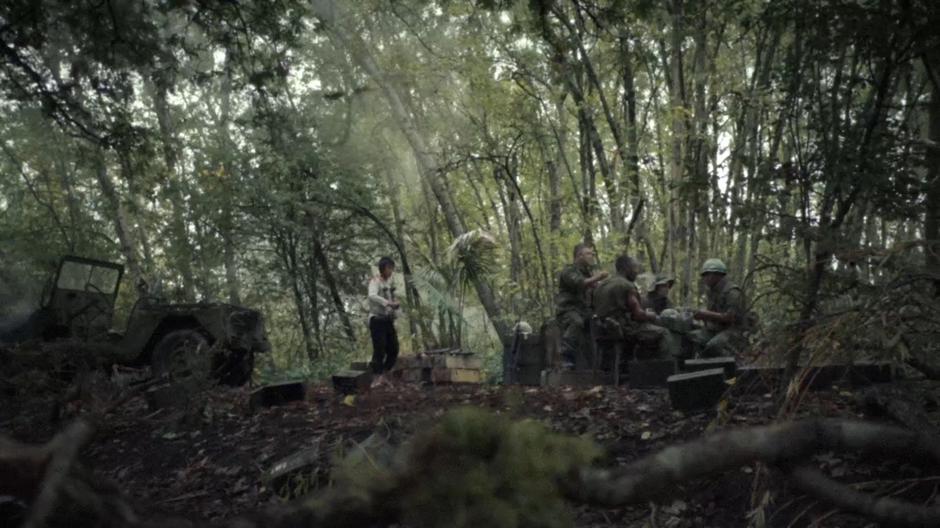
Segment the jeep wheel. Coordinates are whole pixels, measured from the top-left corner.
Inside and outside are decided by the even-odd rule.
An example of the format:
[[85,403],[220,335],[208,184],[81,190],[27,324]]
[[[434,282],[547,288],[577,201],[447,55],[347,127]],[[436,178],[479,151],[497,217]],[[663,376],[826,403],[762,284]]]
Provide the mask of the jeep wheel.
[[175,380],[192,379],[200,380],[209,378],[211,371],[212,359],[209,340],[203,333],[195,329],[183,329],[170,332],[161,338],[154,348],[151,360],[153,377],[168,375]]

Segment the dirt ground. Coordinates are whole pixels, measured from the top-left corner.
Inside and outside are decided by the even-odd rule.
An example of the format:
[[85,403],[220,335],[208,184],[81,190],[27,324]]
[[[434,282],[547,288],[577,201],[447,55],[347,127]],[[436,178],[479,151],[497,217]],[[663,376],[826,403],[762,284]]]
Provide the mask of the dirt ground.
[[[473,385],[423,385],[392,382],[346,402],[328,386],[311,386],[304,401],[249,412],[249,389],[219,389],[197,409],[149,411],[143,397],[134,398],[108,416],[100,432],[83,455],[83,463],[119,486],[142,512],[168,513],[194,519],[222,519],[282,501],[263,477],[275,462],[302,449],[317,448],[317,476],[310,489],[329,484],[329,469],[335,456],[376,432],[406,436],[427,427],[451,407],[471,405],[520,418],[535,418],[559,432],[590,437],[606,449],[605,465],[622,465],[674,443],[695,439],[707,431],[772,422],[775,404],[764,387],[732,388],[722,411],[687,415],[672,411],[665,390],[632,390],[622,387],[544,388]],[[869,526],[863,519],[840,513],[788,489],[784,476],[753,464],[675,489],[674,499],[657,506],[654,519],[650,505],[611,510],[575,505],[576,526],[631,526],[706,527],[746,526],[750,520],[768,526]],[[921,501],[934,501],[939,480],[913,463],[889,460],[866,461],[845,453],[823,453],[815,458],[819,466],[841,481],[857,483],[855,487]],[[83,412],[72,406],[53,414],[54,400],[7,393],[1,398],[0,433],[27,442],[45,442],[72,415]],[[856,408],[853,390],[839,387],[806,395],[797,417],[864,417]]]

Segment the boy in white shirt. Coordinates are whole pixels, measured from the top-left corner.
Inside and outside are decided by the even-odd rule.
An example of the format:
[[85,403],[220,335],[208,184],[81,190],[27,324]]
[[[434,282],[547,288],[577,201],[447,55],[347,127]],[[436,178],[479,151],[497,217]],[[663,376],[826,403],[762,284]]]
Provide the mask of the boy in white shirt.
[[380,375],[390,370],[394,365],[398,355],[399,345],[394,322],[401,304],[395,299],[395,288],[392,278],[395,268],[395,263],[389,256],[384,256],[379,260],[378,265],[379,274],[370,279],[368,286],[369,326],[373,347],[373,355],[371,363],[371,367],[375,375]]

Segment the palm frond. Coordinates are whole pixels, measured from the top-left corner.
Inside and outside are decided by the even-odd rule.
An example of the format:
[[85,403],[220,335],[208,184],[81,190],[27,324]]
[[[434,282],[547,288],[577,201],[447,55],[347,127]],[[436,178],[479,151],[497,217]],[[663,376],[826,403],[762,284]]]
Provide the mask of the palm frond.
[[449,258],[459,268],[462,281],[466,283],[494,272],[496,267],[495,250],[499,245],[493,235],[482,229],[474,229],[457,237],[447,250]]

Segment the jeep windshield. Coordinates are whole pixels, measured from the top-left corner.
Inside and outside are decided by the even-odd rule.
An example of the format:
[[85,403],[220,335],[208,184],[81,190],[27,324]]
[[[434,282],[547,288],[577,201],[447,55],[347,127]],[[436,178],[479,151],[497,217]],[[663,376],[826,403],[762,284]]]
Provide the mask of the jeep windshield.
[[73,257],[64,258],[61,263],[56,284],[57,288],[76,291],[90,291],[111,296],[116,293],[123,270],[122,266],[115,264],[80,259]]

